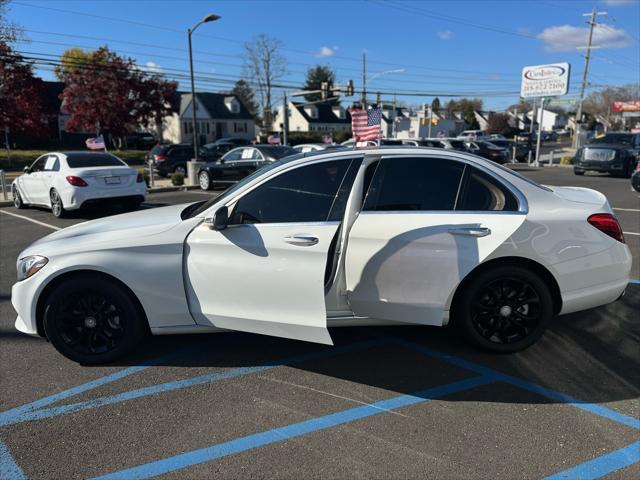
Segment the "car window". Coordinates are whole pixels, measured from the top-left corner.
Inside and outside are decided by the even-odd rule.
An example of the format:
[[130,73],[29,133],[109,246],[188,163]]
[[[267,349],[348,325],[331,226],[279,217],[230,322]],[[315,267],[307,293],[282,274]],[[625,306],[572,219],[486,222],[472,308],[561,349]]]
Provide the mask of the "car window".
[[243,151],[245,150],[243,149],[235,149],[237,150],[233,150],[226,154],[223,158],[226,161],[235,161],[240,159]]
[[114,155],[103,153],[69,153],[67,156],[67,163],[70,168],[105,167],[110,166],[125,166],[126,164]]
[[241,152],[241,159],[244,160],[248,160],[253,158],[254,153],[254,149],[252,148],[243,148]]
[[515,197],[505,186],[489,175],[473,167],[468,166],[466,171],[464,180],[456,210],[469,211],[518,211],[518,203]]
[[238,201],[231,217],[230,224],[276,223],[324,222],[328,220],[337,193],[342,183],[351,161],[350,159],[344,159],[319,163],[300,167],[281,174],[261,185],[244,196]]
[[258,149],[251,149],[253,150],[251,158],[252,160],[256,160],[260,161],[264,160],[264,158]]
[[454,210],[456,198],[462,177],[464,165],[459,162],[437,158],[417,157],[407,158],[387,158],[383,159],[372,180],[364,205],[364,210],[373,211],[431,211]]
[[59,161],[58,157],[54,155],[51,155],[47,157],[44,167],[44,171],[59,171]]
[[48,157],[49,156],[45,155],[40,157],[32,164],[30,168],[32,172],[36,172],[43,171]]

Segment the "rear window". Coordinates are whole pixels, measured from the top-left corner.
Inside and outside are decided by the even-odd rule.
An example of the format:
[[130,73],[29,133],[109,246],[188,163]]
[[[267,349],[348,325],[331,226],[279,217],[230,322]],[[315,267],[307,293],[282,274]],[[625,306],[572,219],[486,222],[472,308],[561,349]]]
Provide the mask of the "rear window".
[[157,154],[161,154],[165,152],[168,147],[165,145],[157,145],[152,148],[151,153],[152,154],[156,155]]
[[126,164],[118,158],[110,154],[90,153],[81,153],[77,154],[67,154],[67,162],[70,168],[102,167],[115,166],[126,166]]
[[293,148],[284,146],[279,147],[267,147],[260,149],[265,155],[273,157],[279,159],[291,155],[300,153]]

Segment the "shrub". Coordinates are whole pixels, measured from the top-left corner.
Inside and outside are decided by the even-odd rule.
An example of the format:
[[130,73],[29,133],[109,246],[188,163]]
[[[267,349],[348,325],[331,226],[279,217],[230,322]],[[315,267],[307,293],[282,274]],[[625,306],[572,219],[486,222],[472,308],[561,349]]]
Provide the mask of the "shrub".
[[175,186],[180,186],[184,185],[184,176],[182,173],[174,172],[171,176],[171,183]]
[[571,156],[563,156],[562,158],[561,156],[560,164],[563,165],[572,165],[573,163],[573,157]]

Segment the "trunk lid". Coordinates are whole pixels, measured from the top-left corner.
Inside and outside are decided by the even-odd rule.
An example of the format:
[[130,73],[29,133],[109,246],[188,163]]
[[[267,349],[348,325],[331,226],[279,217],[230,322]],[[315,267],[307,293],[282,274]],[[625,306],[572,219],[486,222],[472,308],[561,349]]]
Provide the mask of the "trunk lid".
[[549,188],[558,196],[563,199],[571,202],[589,205],[596,207],[601,210],[612,212],[607,199],[602,193],[592,189],[577,187],[568,187],[546,186]]
[[136,182],[137,172],[134,168],[124,167],[94,167],[77,169],[73,171],[73,175],[80,177],[86,181],[89,186],[100,189],[109,189],[132,185]]

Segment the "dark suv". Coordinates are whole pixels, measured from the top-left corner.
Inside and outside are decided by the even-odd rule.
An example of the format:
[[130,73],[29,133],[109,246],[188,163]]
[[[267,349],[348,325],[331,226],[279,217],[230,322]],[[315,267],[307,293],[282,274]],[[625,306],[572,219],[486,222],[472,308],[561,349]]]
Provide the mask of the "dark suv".
[[587,171],[606,172],[617,176],[630,177],[634,171],[637,163],[640,158],[640,134],[620,132],[612,132],[591,139],[585,146],[577,150],[574,160],[574,173],[581,176]]
[[153,163],[155,172],[163,178],[174,172],[181,173],[186,176],[187,169],[186,165],[194,156],[194,150],[192,146],[188,144],[164,144],[156,145],[147,155],[146,161]]

